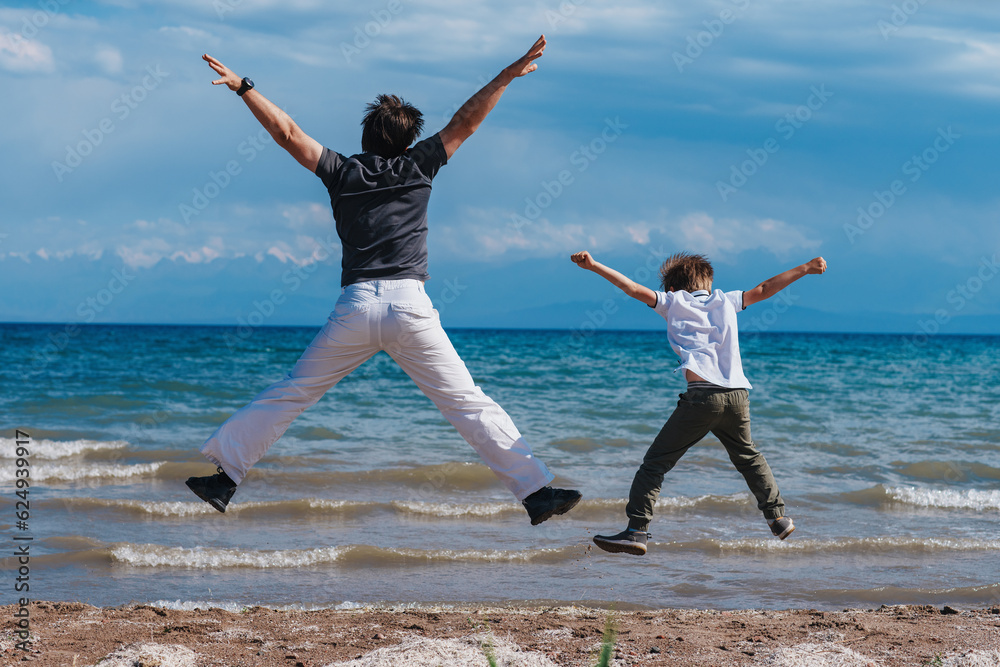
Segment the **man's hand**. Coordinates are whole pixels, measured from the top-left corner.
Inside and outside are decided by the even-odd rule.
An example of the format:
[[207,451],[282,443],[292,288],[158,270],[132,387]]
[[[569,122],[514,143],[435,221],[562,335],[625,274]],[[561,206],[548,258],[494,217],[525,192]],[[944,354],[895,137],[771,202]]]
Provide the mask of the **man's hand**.
[[506,68],[505,72],[513,78],[521,77],[538,69],[538,65],[534,61],[543,55],[546,45],[546,39],[542,34],[526,54]]
[[806,264],[807,274],[823,274],[827,269],[827,264],[824,258],[818,256]]
[[462,105],[449,122],[439,133],[447,156],[449,160],[463,142],[473,134],[497,103],[507,87],[513,80],[536,70],[538,65],[534,61],[543,55],[546,44],[545,35],[541,35],[526,54],[510,65]]
[[570,259],[581,268],[589,270],[593,270],[595,267],[595,262],[594,260],[588,251],[582,251],[572,254]]
[[224,65],[218,60],[204,53],[203,58],[215,72],[219,74],[221,78],[213,81],[212,84],[217,85],[223,84],[235,92],[242,86],[242,77],[240,77]]
[[[287,114],[254,89],[245,94],[242,99],[257,119],[279,146],[288,151],[302,166],[315,173],[324,147],[302,131]],[[204,53],[203,58],[221,78],[213,81],[213,85],[226,85],[231,91],[238,91],[242,85],[242,78],[213,57]]]

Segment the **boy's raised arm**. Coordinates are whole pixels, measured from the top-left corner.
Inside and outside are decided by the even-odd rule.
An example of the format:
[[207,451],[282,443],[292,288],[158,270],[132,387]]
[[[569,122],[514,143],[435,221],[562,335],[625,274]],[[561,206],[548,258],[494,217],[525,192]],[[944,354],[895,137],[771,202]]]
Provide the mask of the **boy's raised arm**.
[[809,262],[788,270],[761,283],[753,289],[743,293],[743,304],[744,308],[754,303],[767,299],[802,277],[811,274],[823,274],[827,268],[827,264],[824,258],[818,257]]
[[594,260],[588,251],[581,251],[572,255],[571,260],[582,268],[592,271],[603,277],[622,290],[625,294],[642,302],[651,307],[656,305],[656,294],[648,288],[635,282],[621,273]]

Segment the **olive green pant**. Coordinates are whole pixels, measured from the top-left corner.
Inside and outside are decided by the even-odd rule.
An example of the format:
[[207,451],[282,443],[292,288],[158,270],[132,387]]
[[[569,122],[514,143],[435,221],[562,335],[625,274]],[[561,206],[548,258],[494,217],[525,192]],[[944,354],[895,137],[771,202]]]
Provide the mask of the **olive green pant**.
[[675,410],[654,440],[634,478],[626,511],[631,529],[646,531],[652,518],[654,505],[659,495],[665,473],[672,469],[681,456],[710,432],[717,436],[725,447],[735,468],[743,475],[761,510],[768,520],[784,516],[784,505],[770,467],[751,438],[748,393],[746,389],[691,388],[681,395]]

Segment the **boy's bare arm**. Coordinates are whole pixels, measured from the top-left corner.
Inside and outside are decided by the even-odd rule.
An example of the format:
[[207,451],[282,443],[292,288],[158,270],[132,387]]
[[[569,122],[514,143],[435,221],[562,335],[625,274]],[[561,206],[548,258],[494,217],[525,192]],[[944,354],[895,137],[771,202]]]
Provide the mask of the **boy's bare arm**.
[[[287,151],[303,166],[315,173],[324,147],[304,132],[286,113],[255,89],[251,89],[241,97],[257,119],[279,145]],[[202,57],[221,78],[213,81],[213,85],[226,85],[231,91],[238,91],[242,83],[242,78],[216,59],[206,54]]]
[[635,282],[619,272],[594,260],[588,251],[581,251],[572,255],[571,260],[582,268],[592,271],[603,277],[622,290],[625,294],[642,302],[649,306],[656,306],[656,294],[648,288]]
[[543,34],[524,55],[505,69],[459,108],[449,123],[439,133],[449,160],[461,144],[472,135],[497,103],[507,87],[514,79],[535,71],[538,67],[534,60],[542,56],[547,44]]
[[767,299],[802,277],[811,274],[823,274],[827,268],[827,264],[823,257],[817,257],[809,262],[788,270],[761,283],[753,289],[743,293],[743,306],[747,307],[754,303]]

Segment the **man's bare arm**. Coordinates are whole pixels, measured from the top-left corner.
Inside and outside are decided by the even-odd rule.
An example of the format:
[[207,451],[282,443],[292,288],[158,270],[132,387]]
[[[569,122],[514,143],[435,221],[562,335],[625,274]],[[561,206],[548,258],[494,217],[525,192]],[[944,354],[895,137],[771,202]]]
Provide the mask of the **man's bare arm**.
[[625,294],[642,302],[649,306],[656,306],[656,294],[648,288],[635,282],[621,273],[594,260],[588,251],[582,251],[572,255],[571,260],[582,268],[589,270],[603,277],[622,290]]
[[753,289],[743,293],[743,304],[744,308],[754,303],[767,299],[802,277],[811,274],[823,274],[827,268],[827,262],[821,257],[817,257],[809,262],[788,270],[761,283]]
[[532,62],[543,55],[546,44],[545,38],[542,34],[525,55],[510,65],[460,107],[451,120],[439,133],[449,160],[463,142],[472,135],[497,103],[509,84],[515,79],[537,70],[537,64]]
[[[242,98],[253,114],[276,142],[280,146],[286,150],[304,167],[315,173],[324,147],[308,135],[282,110],[253,88],[245,93]],[[216,59],[206,54],[202,58],[222,77],[212,82],[215,85],[226,85],[231,91],[237,91],[242,83],[242,79]]]

